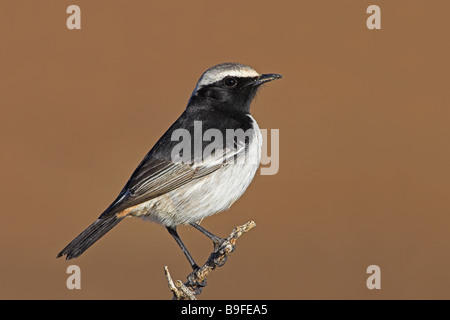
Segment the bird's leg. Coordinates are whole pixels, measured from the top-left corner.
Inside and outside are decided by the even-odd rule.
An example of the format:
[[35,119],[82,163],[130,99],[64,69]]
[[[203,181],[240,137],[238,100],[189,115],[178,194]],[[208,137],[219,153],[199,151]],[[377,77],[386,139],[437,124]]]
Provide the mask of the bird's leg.
[[185,255],[189,262],[194,272],[195,271],[199,269],[199,267],[194,260],[184,244],[178,234],[176,230],[176,227],[167,227],[168,232],[170,233],[177,243]]
[[196,223],[191,223],[191,227],[192,226],[201,232],[213,241],[214,245],[214,250],[216,251],[225,240],[213,234],[207,230]]

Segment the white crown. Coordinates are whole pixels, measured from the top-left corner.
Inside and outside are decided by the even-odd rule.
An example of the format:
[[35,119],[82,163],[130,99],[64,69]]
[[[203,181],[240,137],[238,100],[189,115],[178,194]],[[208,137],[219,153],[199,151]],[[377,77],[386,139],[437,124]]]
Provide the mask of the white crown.
[[204,86],[214,83],[223,79],[228,76],[237,77],[257,77],[261,75],[249,66],[237,63],[224,63],[215,66],[205,71],[199,80],[196,87],[194,91],[195,92]]

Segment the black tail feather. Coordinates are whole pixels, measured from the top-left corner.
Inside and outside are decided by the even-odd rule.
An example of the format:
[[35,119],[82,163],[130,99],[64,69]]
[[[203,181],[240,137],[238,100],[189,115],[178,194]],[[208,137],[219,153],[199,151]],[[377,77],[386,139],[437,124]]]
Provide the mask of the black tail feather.
[[120,222],[123,218],[118,218],[115,216],[104,218],[99,218],[86,229],[64,248],[57,256],[57,258],[65,255],[67,260],[69,260],[78,257],[104,235]]

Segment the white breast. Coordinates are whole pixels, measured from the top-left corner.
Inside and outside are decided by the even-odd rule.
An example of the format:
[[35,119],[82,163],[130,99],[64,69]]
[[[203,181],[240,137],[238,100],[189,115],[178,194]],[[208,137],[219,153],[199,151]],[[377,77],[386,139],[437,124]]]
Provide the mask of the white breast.
[[132,215],[137,216],[154,221],[166,226],[175,226],[181,224],[187,224],[198,221],[206,217],[228,209],[245,191],[253,179],[260,163],[261,156],[262,136],[257,122],[250,116],[252,120],[253,130],[252,138],[247,150],[245,162],[231,163],[224,167],[206,176],[191,182],[171,192],[142,204],[132,211]]

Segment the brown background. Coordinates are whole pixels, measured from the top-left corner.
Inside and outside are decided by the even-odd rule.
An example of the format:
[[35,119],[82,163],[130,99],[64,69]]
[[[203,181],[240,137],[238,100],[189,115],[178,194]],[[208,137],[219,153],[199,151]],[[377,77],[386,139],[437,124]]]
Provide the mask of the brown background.
[[[266,1],[73,1],[2,1],[0,5],[0,55],[1,155],[0,299],[170,299],[162,267],[168,265],[175,279],[183,279],[190,267],[170,235],[161,226],[132,219],[123,222],[76,261],[55,260],[56,254],[111,203],[143,156],[183,110],[199,76],[207,68],[220,62],[235,61],[250,65],[261,73],[280,72],[285,78],[266,86],[253,104],[252,113],[263,129],[280,129],[280,170],[276,176],[257,176],[245,195],[229,211],[204,220],[204,226],[219,235],[226,236],[233,227],[254,218],[258,227],[243,237],[226,266],[213,273],[201,299],[450,299],[450,214],[449,42],[448,1]],[[179,232],[197,260],[204,260],[212,247],[209,241],[192,228],[184,227]],[[69,291],[66,287],[66,267],[72,263],[82,267],[82,290]],[[78,31],[66,29],[66,9],[71,3],[81,6],[82,29]],[[366,28],[366,7],[378,3],[382,12],[382,29],[371,31]],[[381,266],[381,291],[366,289],[366,268],[373,264]]]

